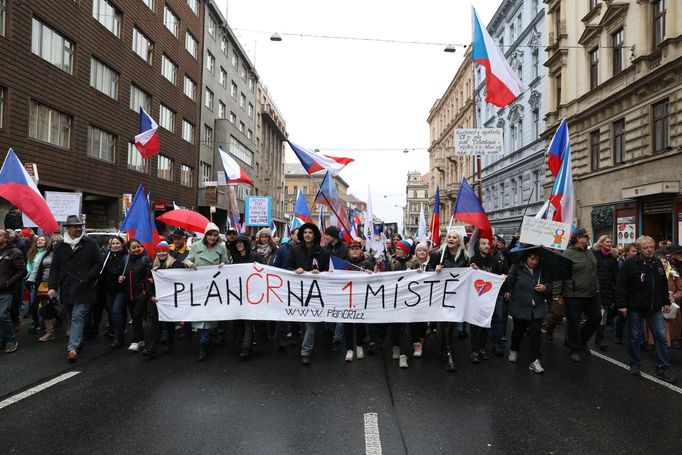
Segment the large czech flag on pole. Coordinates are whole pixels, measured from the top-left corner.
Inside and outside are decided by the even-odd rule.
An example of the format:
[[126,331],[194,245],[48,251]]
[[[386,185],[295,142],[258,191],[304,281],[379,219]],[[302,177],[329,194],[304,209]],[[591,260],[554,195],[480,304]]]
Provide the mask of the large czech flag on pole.
[[440,210],[439,191],[439,187],[437,186],[435,194],[435,202],[430,224],[431,240],[435,246],[439,246],[440,236]]
[[503,53],[497,46],[485,27],[481,23],[476,12],[472,7],[473,23],[473,43],[472,60],[486,68],[486,101],[499,107],[507,106],[527,89],[508,63]]
[[[567,223],[573,226],[574,206],[574,198],[571,161],[570,152],[570,142],[566,125],[565,118],[557,131],[552,141],[554,144],[558,134],[565,134],[566,149],[563,154],[562,163],[554,182],[549,200],[554,210],[552,216],[552,220]],[[565,131],[560,130],[564,125]]]
[[51,234],[59,230],[59,226],[55,219],[51,210],[40,193],[35,183],[26,171],[24,167],[12,149],[10,148],[0,171],[0,196],[19,208],[25,216],[29,218],[47,234]]
[[299,190],[297,196],[294,208],[294,227],[299,227],[305,223],[313,223],[308,205],[305,198],[304,194]]
[[219,152],[228,184],[229,183],[243,183],[255,187],[254,183],[246,173],[228,153],[220,145]]
[[492,240],[492,228],[485,212],[477,196],[465,177],[463,177],[459,189],[452,215],[455,218],[461,221],[472,225],[479,228],[479,238],[487,238]]
[[151,212],[148,195],[146,195],[142,184],[140,184],[134,196],[129,209],[121,225],[119,230],[127,233],[129,239],[135,238],[145,247],[147,254],[153,257],[155,246],[159,238]]
[[547,162],[549,170],[551,171],[552,175],[557,176],[559,172],[565,157],[568,153],[570,147],[569,140],[569,135],[566,118],[564,118],[561,122],[549,146]]
[[325,170],[333,176],[337,176],[342,169],[348,164],[354,160],[350,158],[328,156],[313,152],[288,141],[288,143],[305,169],[307,173],[311,174],[318,171]]
[[160,152],[160,149],[158,133],[158,125],[144,109],[140,106],[140,116],[139,129],[140,133],[135,136],[135,146],[143,158],[146,159]]

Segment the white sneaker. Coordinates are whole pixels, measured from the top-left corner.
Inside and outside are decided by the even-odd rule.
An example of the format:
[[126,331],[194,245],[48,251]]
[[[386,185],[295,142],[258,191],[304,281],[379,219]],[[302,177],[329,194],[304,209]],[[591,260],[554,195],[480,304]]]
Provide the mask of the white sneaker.
[[418,358],[422,357],[422,343],[418,342],[417,343],[413,343],[413,347],[414,351],[413,357]]
[[518,358],[518,352],[516,351],[510,350],[508,358],[508,361],[513,363],[517,362]]
[[392,359],[396,360],[400,358],[400,348],[397,346],[393,346],[392,355]]
[[544,371],[543,367],[542,367],[539,359],[536,359],[534,362],[530,363],[529,367],[529,371],[530,370],[538,374],[540,374],[544,373]]
[[138,352],[140,349],[140,343],[134,342],[132,343],[131,343],[128,349],[129,351],[134,352]]
[[408,368],[407,357],[406,355],[400,355],[399,358],[399,367],[405,369],[403,368]]
[[363,360],[365,356],[364,355],[364,351],[362,346],[357,346],[356,349],[356,358],[359,360]]
[[347,350],[345,358],[346,363],[347,362],[352,362],[353,358],[353,350]]

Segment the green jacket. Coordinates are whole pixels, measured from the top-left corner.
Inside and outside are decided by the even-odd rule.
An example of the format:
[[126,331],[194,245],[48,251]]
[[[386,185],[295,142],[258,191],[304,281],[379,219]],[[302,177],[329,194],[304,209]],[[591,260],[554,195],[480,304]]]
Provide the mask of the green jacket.
[[[231,257],[223,244],[219,242],[212,248],[207,247],[203,242],[199,241],[192,244],[190,252],[184,262],[189,261],[193,262],[198,267],[213,265],[218,265],[221,263],[227,264],[232,263]],[[218,325],[216,321],[192,321],[192,327],[198,329],[212,329],[217,327]]]
[[561,295],[565,297],[593,297],[599,293],[599,286],[597,272],[597,262],[595,257],[589,248],[585,250],[578,249],[573,246],[569,246],[562,255],[569,258],[573,261],[572,274],[572,278],[568,280],[558,281],[554,283],[553,290],[553,297]]

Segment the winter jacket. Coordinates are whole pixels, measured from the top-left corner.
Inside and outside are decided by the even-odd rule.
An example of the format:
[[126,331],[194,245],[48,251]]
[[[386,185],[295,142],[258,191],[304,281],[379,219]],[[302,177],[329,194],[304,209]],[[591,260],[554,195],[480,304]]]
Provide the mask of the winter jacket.
[[668,289],[672,296],[674,300],[677,304],[682,306],[682,279],[676,270],[672,269],[668,277]]
[[374,270],[374,261],[366,257],[363,253],[363,255],[357,258],[348,257],[348,262],[354,265],[363,269],[370,270]]
[[411,257],[401,257],[393,256],[390,262],[391,271],[402,271],[407,270],[407,264],[410,259],[411,261]]
[[119,283],[119,277],[124,275],[124,269],[126,268],[129,256],[127,252],[123,250],[119,251],[111,251],[105,259],[106,262],[100,278],[100,283],[102,283],[105,291],[109,294],[114,294],[125,291],[124,284]]
[[273,244],[269,244],[266,254],[263,255],[259,250],[259,244],[251,250],[258,256],[257,262],[259,262],[268,265],[272,265],[275,257],[276,252],[278,248]]
[[52,263],[54,251],[51,249],[50,251],[45,253],[42,257],[40,262],[37,267],[34,268],[28,279],[30,282],[39,284],[42,282],[46,282],[49,276],[51,264]]
[[432,267],[430,259],[427,258],[426,263],[420,263],[416,256],[413,256],[405,265],[407,270],[415,270],[421,267],[423,271],[431,271],[435,270],[435,267]]
[[230,263],[231,258],[225,247],[222,243],[218,243],[210,248],[201,241],[193,243],[190,253],[189,253],[183,262],[191,261],[198,267],[210,265],[217,265],[221,263]]
[[330,257],[328,251],[320,246],[319,243],[315,244],[309,250],[303,241],[293,247],[289,256],[288,265],[288,270],[294,270],[301,268],[305,271],[312,271],[314,267],[319,271],[328,271]]
[[48,280],[48,287],[59,291],[61,301],[70,304],[82,303],[87,304],[95,303],[96,297],[96,288],[95,284],[102,265],[102,258],[98,243],[84,235],[75,248],[65,242],[60,244],[55,248]]
[[605,307],[611,307],[615,302],[615,288],[618,271],[618,263],[616,258],[611,253],[605,254],[600,250],[591,249],[597,261],[597,274],[599,286],[599,292],[601,305]]
[[151,261],[145,251],[137,255],[130,254],[124,272],[125,279],[123,283],[123,287],[129,299],[134,300],[142,294],[148,294],[149,291],[148,286],[151,275]]
[[230,252],[233,265],[234,264],[241,264],[258,262],[259,263],[264,263],[264,259],[261,255],[256,252],[252,250],[245,250],[244,255],[242,255],[236,250]]
[[486,256],[482,256],[479,252],[469,259],[470,264],[475,264],[480,270],[500,275],[506,273],[506,262],[503,256],[494,252]]
[[271,265],[278,268],[282,268],[286,269],[288,264],[288,260],[293,246],[292,242],[287,242],[279,247],[275,253],[275,257]]
[[15,287],[26,275],[26,267],[23,255],[19,249],[8,243],[4,248],[0,249],[0,293],[7,293],[12,292]]
[[[504,284],[504,288],[511,294],[511,298],[509,302],[509,314],[514,318],[525,320],[543,319],[547,312],[547,307],[546,300],[551,297],[552,289],[551,282],[544,278],[541,267],[531,270],[526,265],[515,264],[511,268]],[[547,290],[543,293],[535,291],[534,287],[539,284],[544,284]]]
[[29,279],[33,272],[39,265],[42,258],[45,253],[45,248],[36,251],[36,253],[33,260],[27,260],[26,265],[27,273],[26,275],[27,281],[31,281]]
[[16,213],[13,211],[9,211],[5,216],[4,221],[4,225],[5,229],[10,230],[14,230],[23,228],[23,219],[21,213]]
[[572,278],[567,280],[553,282],[553,294],[555,298],[562,294],[564,297],[587,298],[596,296],[599,292],[599,283],[597,275],[597,261],[593,253],[587,250],[582,250],[571,245],[564,251],[563,255],[573,261],[572,272]]
[[325,247],[330,256],[333,255],[341,259],[346,260],[348,259],[349,248],[342,240],[338,240],[335,246],[330,243],[328,243]]
[[663,306],[670,304],[668,292],[668,281],[661,260],[655,257],[649,262],[644,261],[639,254],[626,260],[619,271],[616,286],[616,298],[619,308],[626,308],[644,315],[648,315],[661,310]]
[[457,258],[454,258],[447,247],[443,247],[445,248],[445,253],[443,254],[441,249],[431,254],[430,259],[430,267],[434,270],[437,265],[441,263],[441,255],[443,255],[443,260],[442,262],[445,268],[468,267],[470,263],[469,259],[463,249],[460,252]]

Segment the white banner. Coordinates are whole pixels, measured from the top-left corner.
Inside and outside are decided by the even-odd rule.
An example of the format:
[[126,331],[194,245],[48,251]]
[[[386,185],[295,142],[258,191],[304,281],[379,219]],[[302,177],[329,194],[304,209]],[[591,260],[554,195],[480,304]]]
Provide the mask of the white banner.
[[269,320],[311,322],[323,321],[368,323],[462,321],[489,328],[497,296],[504,279],[500,276],[469,268],[446,269],[438,273],[411,271],[370,274],[363,272],[343,271],[297,274],[291,271],[255,263],[234,265],[202,267],[196,270],[174,269],[153,271],[160,321]]
[[568,245],[571,229],[571,224],[537,218],[530,216],[525,216],[521,228],[519,242],[534,245],[541,245],[555,249],[565,250]]
[[504,153],[503,142],[503,132],[501,128],[469,128],[467,129],[455,129],[454,135],[455,143],[455,155],[495,155]]

